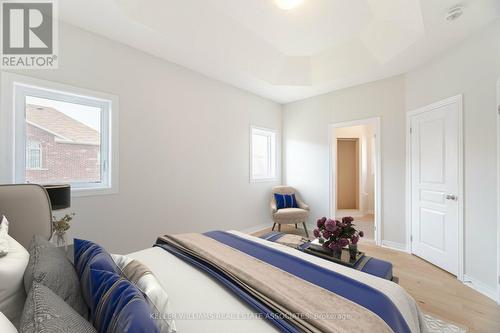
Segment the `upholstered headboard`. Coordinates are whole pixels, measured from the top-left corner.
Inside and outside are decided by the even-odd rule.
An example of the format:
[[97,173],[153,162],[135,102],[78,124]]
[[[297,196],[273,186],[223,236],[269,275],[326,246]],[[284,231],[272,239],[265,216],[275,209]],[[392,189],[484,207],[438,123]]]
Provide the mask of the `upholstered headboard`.
[[30,245],[32,237],[36,234],[49,239],[52,233],[52,217],[51,204],[47,192],[42,186],[33,184],[15,184],[13,185],[0,185],[0,213],[6,216],[9,222],[9,235],[15,239],[26,248]]

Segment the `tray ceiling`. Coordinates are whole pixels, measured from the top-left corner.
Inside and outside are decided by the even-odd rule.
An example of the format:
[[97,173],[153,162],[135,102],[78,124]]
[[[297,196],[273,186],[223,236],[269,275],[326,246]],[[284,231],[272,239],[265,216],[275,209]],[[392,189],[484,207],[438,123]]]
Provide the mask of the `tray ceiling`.
[[461,3],[464,7],[464,15],[455,21],[447,21],[444,14],[458,2],[447,0],[305,0],[301,6],[287,11],[280,9],[270,0],[65,0],[59,2],[61,20],[202,73],[209,76],[281,103],[298,100],[334,90],[383,78],[405,72],[443,51],[499,17],[500,13],[500,0],[471,0]]

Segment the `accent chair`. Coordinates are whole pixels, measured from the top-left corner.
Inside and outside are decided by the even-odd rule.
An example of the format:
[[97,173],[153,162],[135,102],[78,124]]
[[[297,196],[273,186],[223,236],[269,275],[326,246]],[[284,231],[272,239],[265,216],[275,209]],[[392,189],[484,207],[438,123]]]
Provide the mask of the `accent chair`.
[[[302,201],[299,196],[297,192],[293,187],[289,186],[277,186],[272,189],[271,201],[270,205],[272,218],[274,223],[272,228],[273,232],[277,224],[278,226],[278,231],[281,231],[281,224],[294,224],[296,229],[299,223],[303,223],[302,224],[307,237],[309,237],[305,222],[307,221],[309,214],[309,206]],[[294,208],[282,208],[278,209],[278,204],[275,197],[275,194],[286,195],[295,195],[296,204]]]

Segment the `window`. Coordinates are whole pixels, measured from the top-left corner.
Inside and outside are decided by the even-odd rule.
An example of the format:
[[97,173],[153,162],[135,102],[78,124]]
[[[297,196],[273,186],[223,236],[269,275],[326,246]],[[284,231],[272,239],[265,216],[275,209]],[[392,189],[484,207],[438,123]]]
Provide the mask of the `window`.
[[[24,182],[42,184],[61,183],[69,183],[76,187],[86,187],[107,186],[107,171],[106,164],[102,165],[99,156],[106,146],[109,138],[107,130],[101,126],[101,122],[107,122],[108,106],[86,98],[68,101],[68,95],[58,93],[42,91],[35,88],[24,88],[19,91],[21,95],[19,108],[24,110],[25,122],[24,126],[27,155],[24,176]],[[40,141],[46,147],[45,158],[45,167],[41,169],[40,152]],[[33,144],[39,143],[36,148]],[[34,169],[39,169],[35,173]]]
[[41,143],[36,141],[28,141],[27,145],[26,154],[27,154],[26,159],[26,168],[29,169],[34,169],[34,170],[43,168],[42,167],[42,152]]
[[251,181],[269,181],[276,180],[277,176],[277,154],[276,131],[262,128],[252,127],[251,130],[251,173],[250,177]]
[[13,136],[7,141],[11,143],[15,158],[13,170],[11,172],[13,181],[17,183],[32,183],[41,184],[68,183],[72,186],[73,194],[82,195],[113,193],[117,191],[117,163],[118,158],[117,151],[117,98],[110,95],[84,90],[41,80],[33,79],[8,73],[8,79],[2,83],[2,94],[15,97],[10,101],[13,105],[3,104],[3,110],[14,109],[14,114],[5,116],[14,118],[15,130],[9,130]]

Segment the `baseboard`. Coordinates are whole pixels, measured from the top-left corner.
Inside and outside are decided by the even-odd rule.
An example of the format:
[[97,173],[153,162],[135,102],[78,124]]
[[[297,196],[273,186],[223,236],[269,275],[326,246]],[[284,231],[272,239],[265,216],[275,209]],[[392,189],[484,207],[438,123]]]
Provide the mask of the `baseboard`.
[[480,293],[490,298],[496,302],[498,302],[499,301],[497,297],[497,291],[493,288],[483,282],[471,277],[464,274],[463,279],[464,277],[464,279],[463,283],[468,286]]
[[316,223],[310,223],[312,224],[306,223],[306,227],[307,227],[309,233],[312,234],[313,230],[317,228],[317,227]]
[[406,244],[391,241],[383,240],[382,241],[381,246],[387,248],[407,253],[409,252],[407,248]]
[[243,229],[238,230],[243,233],[250,234],[260,231],[264,229],[272,227],[273,224],[271,223],[267,223],[269,224],[264,224],[258,225]]

